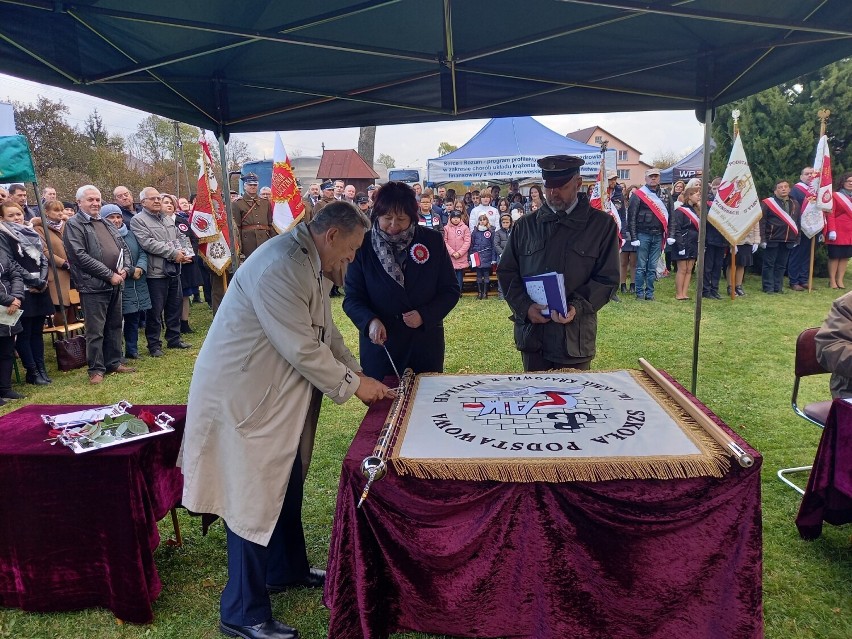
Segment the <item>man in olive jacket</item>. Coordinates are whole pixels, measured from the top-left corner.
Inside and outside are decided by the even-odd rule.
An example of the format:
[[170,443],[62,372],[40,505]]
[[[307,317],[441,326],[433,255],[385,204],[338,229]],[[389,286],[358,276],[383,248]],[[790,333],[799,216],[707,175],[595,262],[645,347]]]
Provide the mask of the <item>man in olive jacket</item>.
[[[539,160],[545,185],[547,203],[535,212],[518,220],[498,266],[498,279],[513,313],[515,344],[521,352],[525,371],[542,371],[568,367],[586,370],[595,354],[597,311],[609,301],[619,282],[619,251],[616,224],[610,215],[590,207],[587,196],[578,192],[582,180],[578,171],[584,160],[571,156],[549,156]],[[532,302],[522,278],[550,272],[563,273],[568,307],[565,316],[551,309],[549,318],[541,313],[546,306]]]

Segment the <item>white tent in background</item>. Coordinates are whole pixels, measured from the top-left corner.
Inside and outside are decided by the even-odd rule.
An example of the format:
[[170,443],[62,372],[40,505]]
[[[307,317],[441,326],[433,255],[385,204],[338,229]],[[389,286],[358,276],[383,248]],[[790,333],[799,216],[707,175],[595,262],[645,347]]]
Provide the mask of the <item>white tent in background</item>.
[[[587,179],[595,179],[600,165],[600,147],[581,143],[566,137],[546,127],[531,117],[492,118],[478,133],[459,149],[440,157],[428,160],[427,181],[432,184],[452,182],[481,181],[505,182],[510,180],[541,175],[536,161],[542,157],[561,154],[583,157],[586,163],[581,169],[581,175]],[[607,169],[616,169],[616,150],[609,150],[606,156]]]

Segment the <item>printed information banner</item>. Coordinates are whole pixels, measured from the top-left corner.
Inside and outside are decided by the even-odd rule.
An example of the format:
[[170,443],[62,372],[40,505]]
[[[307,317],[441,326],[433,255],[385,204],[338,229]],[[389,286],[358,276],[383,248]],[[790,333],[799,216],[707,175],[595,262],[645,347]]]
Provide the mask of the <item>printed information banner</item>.
[[391,454],[392,463],[399,473],[428,478],[491,479],[506,481],[549,481],[720,476],[728,464],[724,453],[706,433],[642,372],[625,370],[610,372],[558,372],[494,375],[418,375],[409,391],[412,395],[400,418],[400,430]]
[[[428,163],[428,181],[438,183],[442,182],[492,180],[498,181],[541,176],[541,170],[537,163],[541,156],[518,156],[460,159],[430,159]],[[578,155],[586,162],[579,171],[585,179],[594,179],[600,167],[601,156],[599,152]],[[608,170],[616,170],[617,164],[616,150],[607,150],[606,155],[606,166]]]

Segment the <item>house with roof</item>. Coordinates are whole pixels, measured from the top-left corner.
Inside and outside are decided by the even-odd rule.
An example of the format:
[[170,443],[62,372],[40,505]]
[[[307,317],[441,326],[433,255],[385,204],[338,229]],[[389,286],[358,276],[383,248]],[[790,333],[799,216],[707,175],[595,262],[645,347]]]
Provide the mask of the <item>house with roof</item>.
[[624,141],[598,126],[593,126],[568,133],[566,137],[582,143],[598,146],[602,144],[604,140],[608,140],[608,149],[617,151],[617,161],[618,181],[629,184],[643,184],[645,171],[653,166],[640,160],[641,152]]
[[366,191],[368,186],[375,183],[380,177],[354,149],[345,149],[343,150],[325,150],[322,155],[316,175],[317,180],[335,180],[340,179],[349,184],[353,184],[357,191]]

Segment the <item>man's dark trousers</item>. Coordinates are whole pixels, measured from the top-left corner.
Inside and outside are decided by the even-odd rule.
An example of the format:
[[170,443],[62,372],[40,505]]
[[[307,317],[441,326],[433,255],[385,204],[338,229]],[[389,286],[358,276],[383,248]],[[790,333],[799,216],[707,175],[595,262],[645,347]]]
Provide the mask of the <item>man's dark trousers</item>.
[[790,251],[785,243],[781,242],[772,242],[764,249],[762,259],[762,287],[764,292],[781,292],[783,288],[783,277],[785,266],[788,261],[788,255]]
[[787,268],[789,283],[791,287],[797,284],[801,286],[807,287],[809,276],[810,256],[811,240],[800,234],[801,242],[790,250],[787,260]]
[[162,326],[161,318],[165,313],[165,320],[166,328],[165,335],[168,346],[176,346],[181,342],[180,325],[182,306],[182,295],[179,276],[158,278],[148,278],[147,282],[152,305],[151,309],[147,310],[145,331],[149,352],[161,350],[162,346],[161,336]]
[[724,247],[708,244],[705,249],[703,287],[702,293],[705,297],[711,293],[718,293],[719,282],[724,259]]
[[229,578],[220,600],[220,619],[225,623],[242,626],[260,624],[272,618],[272,609],[266,585],[279,586],[299,582],[308,576],[310,568],[308,561],[302,522],[303,479],[301,461],[297,452],[281,511],[268,545],[264,546],[244,539],[226,527]]
[[80,294],[81,305],[86,324],[86,347],[89,374],[104,373],[117,369],[121,363],[122,345],[122,300],[121,287],[114,285],[110,291]]

